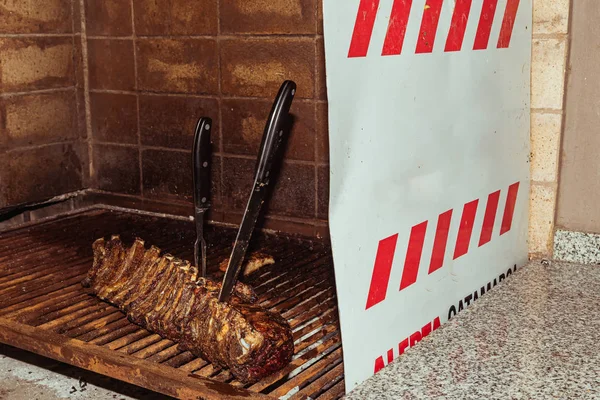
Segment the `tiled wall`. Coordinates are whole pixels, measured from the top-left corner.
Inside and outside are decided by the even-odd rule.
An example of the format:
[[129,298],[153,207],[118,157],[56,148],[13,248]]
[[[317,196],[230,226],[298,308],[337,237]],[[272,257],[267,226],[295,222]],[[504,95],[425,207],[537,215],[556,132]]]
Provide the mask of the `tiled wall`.
[[192,198],[190,159],[194,124],[199,116],[211,116],[214,121],[213,138],[214,152],[213,177],[214,209],[211,219],[235,222],[241,217],[252,183],[255,160],[265,121],[280,84],[287,78],[296,81],[299,90],[292,108],[295,121],[286,157],[269,210],[268,226],[316,235],[326,229],[328,193],[328,156],[323,44],[318,0],[223,0],[217,1],[163,0],[84,0],[84,35],[87,39],[89,82],[89,134],[92,140],[91,176],[94,187],[102,191],[118,193],[132,199],[145,199],[172,204],[189,204]]
[[531,166],[531,184],[529,251],[534,256],[550,256],[552,251],[559,165],[559,153],[563,123],[564,105],[564,87],[568,49],[570,0],[534,0],[533,45],[532,49],[531,144],[532,161]]
[[0,1],[0,207],[35,202],[83,188],[88,161],[84,125],[85,112],[80,108],[83,91],[79,45],[80,39],[73,15],[73,4],[71,0],[31,0],[27,1]]
[[[159,0],[31,0],[0,3],[0,184],[0,206],[30,201],[87,187],[86,176],[91,173],[91,186],[104,192],[118,194],[124,205],[143,208],[150,202],[163,205],[161,209],[187,213],[191,198],[190,150],[194,123],[199,115],[209,115],[215,120],[213,134],[215,156],[213,187],[215,207],[212,219],[238,222],[251,183],[254,158],[271,101],[281,81],[290,77],[300,86],[293,109],[296,121],[282,174],[270,210],[269,226],[313,235],[326,231],[328,178],[327,112],[320,3],[316,0],[223,0],[217,1]],[[569,27],[569,0],[534,0],[534,30],[532,74],[532,179],[530,225],[530,253],[537,255],[551,255],[558,175],[558,158],[563,119],[563,98]]]

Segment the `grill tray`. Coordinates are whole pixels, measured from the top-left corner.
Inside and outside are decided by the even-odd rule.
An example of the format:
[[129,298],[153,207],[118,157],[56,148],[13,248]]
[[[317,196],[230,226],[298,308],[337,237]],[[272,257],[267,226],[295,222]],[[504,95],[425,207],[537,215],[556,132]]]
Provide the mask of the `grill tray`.
[[[92,242],[100,237],[118,233],[126,243],[138,237],[178,257],[191,260],[195,233],[191,222],[98,208],[0,234],[0,341],[4,343],[175,397],[188,399],[253,399],[283,397],[293,399],[334,399],[344,396],[344,385],[341,342],[330,247],[320,242],[269,234],[257,236],[253,246],[271,254],[276,260],[275,265],[266,267],[248,278],[247,282],[255,288],[263,306],[281,314],[291,323],[295,340],[295,354],[290,366],[252,385],[245,385],[233,379],[229,371],[216,368],[206,361],[178,348],[176,344],[129,322],[118,309],[84,292],[80,284],[92,263]],[[209,274],[218,270],[218,263],[229,255],[236,231],[232,228],[210,225],[205,233],[209,247],[208,268]]]

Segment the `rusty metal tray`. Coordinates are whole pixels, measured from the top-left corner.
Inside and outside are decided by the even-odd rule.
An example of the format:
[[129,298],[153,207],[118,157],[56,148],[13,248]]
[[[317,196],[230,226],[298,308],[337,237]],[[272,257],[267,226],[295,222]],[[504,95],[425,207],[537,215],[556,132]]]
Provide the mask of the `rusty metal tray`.
[[[280,313],[289,321],[294,331],[295,345],[294,359],[287,368],[252,385],[245,385],[233,379],[229,371],[216,368],[206,361],[178,348],[176,344],[129,322],[119,310],[82,291],[80,283],[92,263],[91,243],[97,238],[119,232],[125,241],[138,237],[179,257],[191,260],[195,234],[192,222],[104,209],[102,207],[54,219],[0,234],[0,342],[182,399],[231,399],[290,398],[334,399],[344,396],[342,353],[330,247],[320,242],[271,234],[259,235],[255,245],[273,255],[277,262],[249,277],[248,283],[255,287],[262,305]],[[209,246],[208,271],[216,271],[219,261],[228,256],[236,229],[212,225],[207,228],[206,236]]]

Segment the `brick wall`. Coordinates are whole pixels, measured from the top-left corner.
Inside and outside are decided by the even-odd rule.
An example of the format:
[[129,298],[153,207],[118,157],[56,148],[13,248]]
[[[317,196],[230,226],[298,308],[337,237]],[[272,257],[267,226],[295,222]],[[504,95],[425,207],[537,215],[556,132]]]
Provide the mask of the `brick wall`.
[[533,257],[547,257],[552,255],[558,181],[559,177],[559,160],[561,137],[563,128],[565,76],[567,70],[570,0],[534,0],[533,42],[532,51],[531,124],[531,151],[532,155],[531,172],[531,186],[529,240],[529,251]]
[[[268,227],[317,235],[326,231],[328,187],[327,111],[320,2],[316,0],[221,0],[217,1],[159,0],[32,0],[25,2],[0,2],[0,206],[30,201],[87,187],[98,189],[93,201],[181,214],[190,214],[191,191],[190,152],[193,128],[197,117],[203,114],[214,118],[214,220],[238,222],[251,184],[254,160],[265,120],[277,88],[284,79],[294,79],[300,88],[293,109],[296,121],[282,174],[269,210]],[[530,253],[543,256],[551,253],[558,177],[558,158],[563,119],[563,98],[568,42],[569,0],[535,1],[532,76],[532,183],[530,225]]]
[[72,0],[30,0],[26,1],[0,1],[0,207],[40,201],[51,197],[80,189],[84,186],[88,152],[85,142],[83,99],[83,80],[79,33],[76,27]]
[[268,227],[311,234],[321,234],[326,228],[328,193],[328,156],[323,44],[319,4],[317,0],[226,0],[215,1],[164,0],[84,0],[84,35],[86,39],[89,70],[89,134],[92,144],[91,171],[93,187],[101,191],[120,194],[124,202],[146,205],[150,202],[176,206],[185,212],[192,199],[190,159],[194,125],[199,116],[213,117],[213,220],[239,222],[252,184],[254,164],[265,122],[280,84],[286,79],[293,79],[299,87],[292,109],[295,120],[285,161],[269,209]]

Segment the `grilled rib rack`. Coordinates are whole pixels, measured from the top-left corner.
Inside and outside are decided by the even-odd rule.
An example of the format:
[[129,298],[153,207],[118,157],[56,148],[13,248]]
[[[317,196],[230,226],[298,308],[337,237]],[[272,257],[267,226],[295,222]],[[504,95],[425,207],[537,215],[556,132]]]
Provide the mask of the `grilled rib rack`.
[[[216,368],[206,361],[178,348],[176,344],[129,322],[119,310],[86,293],[80,284],[92,263],[91,243],[99,237],[120,233],[123,240],[131,242],[137,236],[171,254],[189,260],[193,257],[191,244],[196,236],[192,222],[123,212],[98,208],[28,226],[0,234],[0,342],[119,379],[178,398],[226,399],[245,398],[335,399],[344,395],[342,353],[330,247],[320,242],[271,234],[258,235],[253,246],[274,256],[277,262],[248,277],[247,282],[255,288],[263,306],[280,313],[289,321],[294,332],[295,354],[292,363],[283,370],[252,385],[245,385],[234,380],[229,371]],[[219,262],[228,256],[235,237],[235,229],[210,224],[205,231],[209,247],[208,268],[209,274],[217,271]]]

